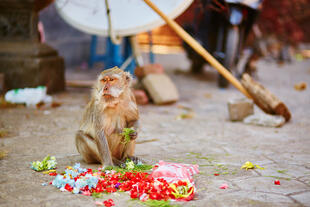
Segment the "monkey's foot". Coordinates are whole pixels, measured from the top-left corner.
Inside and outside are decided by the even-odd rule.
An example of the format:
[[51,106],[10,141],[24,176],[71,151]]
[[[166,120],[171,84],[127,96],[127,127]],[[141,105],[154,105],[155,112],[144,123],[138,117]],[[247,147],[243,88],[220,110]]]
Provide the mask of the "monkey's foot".
[[131,159],[134,163],[135,165],[140,164],[146,163],[145,162],[145,161],[138,157],[134,156],[128,156],[128,159]]
[[127,160],[123,160],[113,159],[113,164],[116,166],[121,167],[125,164],[126,166],[125,161]]

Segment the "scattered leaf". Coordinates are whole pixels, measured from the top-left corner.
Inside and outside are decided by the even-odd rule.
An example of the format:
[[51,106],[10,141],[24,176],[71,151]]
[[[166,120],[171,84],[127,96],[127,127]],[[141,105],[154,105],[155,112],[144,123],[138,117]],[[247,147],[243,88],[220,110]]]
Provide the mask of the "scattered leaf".
[[7,130],[4,129],[0,129],[0,138],[5,137],[9,134]]
[[188,119],[192,119],[194,117],[194,113],[192,112],[185,112],[187,113],[182,113],[177,116],[176,118],[177,120]]
[[175,207],[179,205],[172,205],[171,206],[170,201],[158,200],[152,200],[150,199],[144,202],[141,203],[145,205],[145,206],[152,207],[170,207],[175,206]]
[[255,165],[249,161],[248,161],[246,162],[242,165],[241,169],[247,169],[245,170],[257,168],[262,170],[266,169],[258,165]]
[[7,156],[7,152],[5,151],[0,150],[0,160],[6,157]]
[[225,183],[221,185],[220,188],[221,189],[227,189],[228,188],[228,184]]
[[288,170],[277,170],[277,172],[282,174],[286,174]]
[[182,105],[178,105],[177,108],[182,109],[189,111],[192,111],[192,108],[185,106]]
[[258,165],[255,165],[255,167],[261,170],[262,170],[266,169]]
[[302,91],[306,89],[307,87],[307,83],[303,82],[301,82],[294,85],[295,90],[300,91]]
[[263,176],[266,177],[271,177],[272,178],[285,180],[289,181],[292,179],[287,177],[273,176]]

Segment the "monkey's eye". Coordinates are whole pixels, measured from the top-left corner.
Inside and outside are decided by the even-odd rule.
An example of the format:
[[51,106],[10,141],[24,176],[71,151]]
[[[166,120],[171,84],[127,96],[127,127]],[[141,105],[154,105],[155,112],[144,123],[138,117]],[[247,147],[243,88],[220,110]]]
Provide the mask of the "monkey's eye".
[[104,78],[100,80],[103,82],[106,82],[107,80],[108,79]]
[[117,81],[117,78],[110,78],[109,81],[112,82]]

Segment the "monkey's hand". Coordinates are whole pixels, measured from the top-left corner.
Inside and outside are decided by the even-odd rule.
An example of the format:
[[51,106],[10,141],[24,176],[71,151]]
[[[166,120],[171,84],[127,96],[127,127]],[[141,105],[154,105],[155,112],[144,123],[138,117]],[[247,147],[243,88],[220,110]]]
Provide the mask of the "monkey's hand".
[[131,140],[135,140],[136,139],[138,134],[137,133],[136,131],[129,133],[130,139]]
[[130,139],[131,140],[135,140],[138,136],[138,132],[137,134],[139,126],[139,121],[137,120],[135,121],[130,122],[129,121],[128,126],[133,128],[134,130],[134,132],[129,133]]

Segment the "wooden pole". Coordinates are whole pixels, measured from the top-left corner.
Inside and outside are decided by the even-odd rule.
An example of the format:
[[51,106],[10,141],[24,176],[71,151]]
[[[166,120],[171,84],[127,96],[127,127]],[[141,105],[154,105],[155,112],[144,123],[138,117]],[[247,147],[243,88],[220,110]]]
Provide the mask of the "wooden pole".
[[211,55],[192,37],[181,27],[173,20],[168,17],[162,12],[149,0],[144,0],[144,2],[150,6],[157,14],[161,16],[164,20],[181,38],[188,44],[199,54],[208,62],[222,75],[234,86],[248,98],[252,98],[251,96],[237,79],[222,65]]

